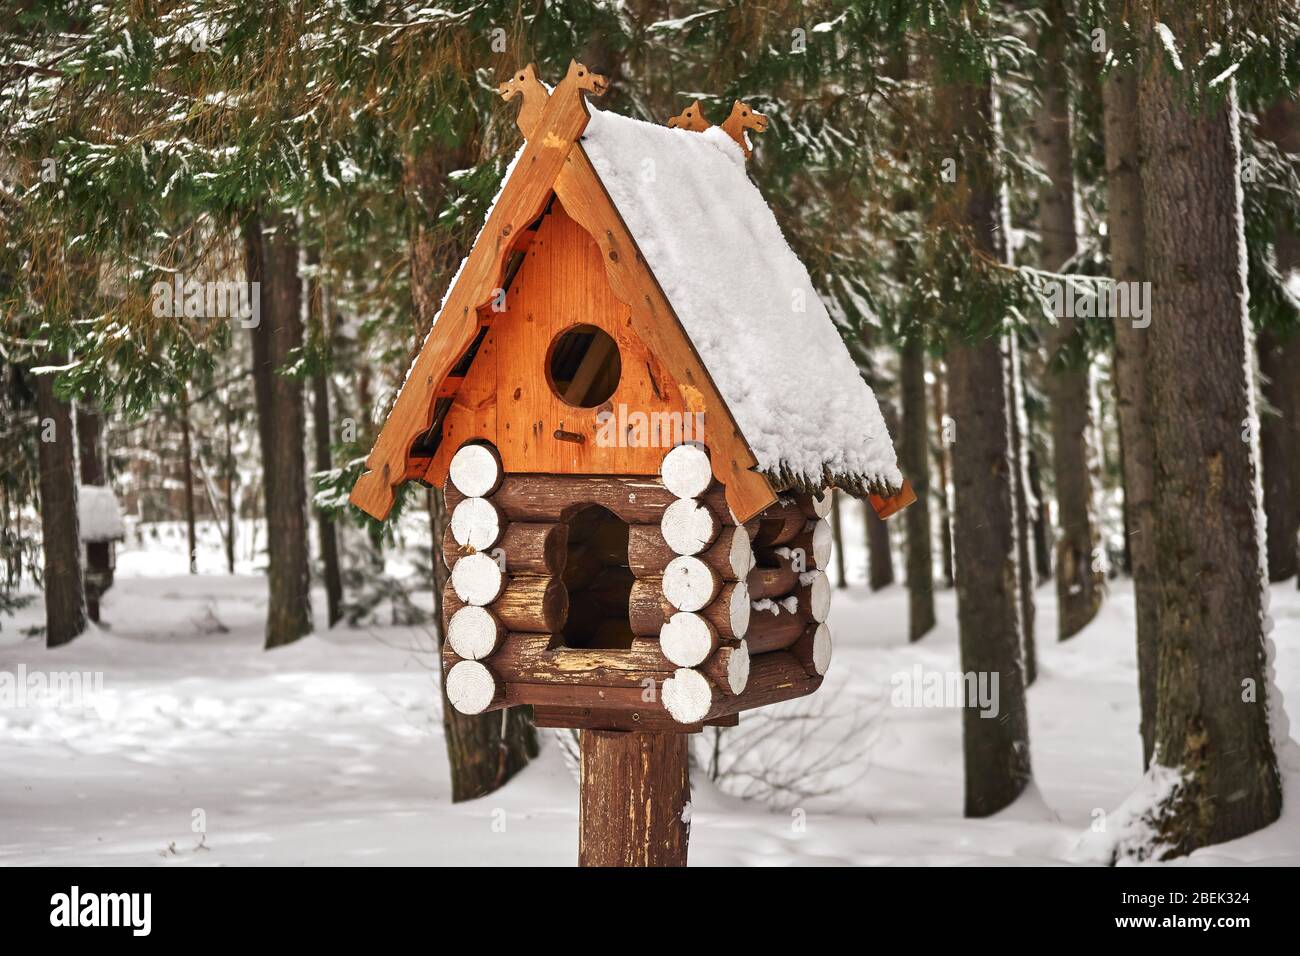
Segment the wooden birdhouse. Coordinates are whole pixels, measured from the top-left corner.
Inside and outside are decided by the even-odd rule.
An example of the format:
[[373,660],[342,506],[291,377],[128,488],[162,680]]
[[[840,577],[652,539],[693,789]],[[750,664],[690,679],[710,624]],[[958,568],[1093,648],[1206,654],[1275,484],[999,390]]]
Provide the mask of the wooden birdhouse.
[[[446,689],[451,704],[468,715],[519,704],[533,705],[537,725],[591,730],[592,749],[626,733],[628,747],[665,748],[685,765],[685,733],[735,722],[742,711],[813,693],[830,664],[829,489],[871,497],[881,514],[893,513],[909,499],[879,407],[763,198],[746,174],[747,132],[762,132],[768,120],[738,102],[722,127],[711,127],[696,104],[664,127],[589,108],[584,95],[602,93],[605,80],[575,62],[552,92],[526,67],[500,88],[504,99],[522,99],[518,120],[526,141],[510,167],[477,241],[463,261],[351,495],[353,503],[379,520],[388,516],[398,483],[413,479],[444,488],[451,519],[443,547],[451,577],[444,597]],[[592,858],[584,835],[584,861],[663,862],[673,856]]]

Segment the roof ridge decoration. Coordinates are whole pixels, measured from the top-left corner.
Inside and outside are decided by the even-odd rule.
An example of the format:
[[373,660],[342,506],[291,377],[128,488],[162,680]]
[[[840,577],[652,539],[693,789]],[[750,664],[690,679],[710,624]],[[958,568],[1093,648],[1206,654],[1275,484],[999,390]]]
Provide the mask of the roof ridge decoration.
[[[601,95],[607,80],[573,60],[564,79],[551,91],[529,63],[497,89],[504,100],[522,100],[517,121],[526,141],[509,168],[484,225],[448,289],[441,308],[399,392],[351,495],[352,504],[382,521],[390,513],[399,483],[415,478],[441,485],[448,455],[427,451],[441,407],[453,401],[483,330],[493,322],[489,306],[506,280],[507,264],[530,240],[530,228],[554,197],[597,245],[610,291],[629,308],[628,328],[672,371],[687,411],[708,414],[710,463],[736,519],[745,522],[775,502],[777,489],[821,490],[834,485],[856,495],[894,495],[903,483],[877,402],[862,380],[818,299],[811,319],[790,321],[767,303],[765,335],[772,335],[769,351],[745,377],[729,359],[713,369],[703,358],[718,362],[718,329],[702,318],[699,296],[678,304],[680,275],[656,276],[668,234],[687,227],[688,217],[666,213],[702,187],[687,181],[707,167],[731,183],[739,217],[725,221],[744,234],[725,238],[701,233],[696,242],[724,242],[732,254],[745,249],[736,274],[759,275],[758,288],[777,274],[811,304],[817,298],[806,270],[788,247],[767,204],[743,172],[744,161],[729,143],[749,155],[745,132],[766,129],[766,118],[737,99],[727,122],[715,133],[701,113],[684,119],[705,124],[701,139],[714,138],[705,155],[667,130],[612,113],[588,111],[585,94]],[[785,398],[825,379],[832,366],[840,387],[816,409]],[[818,343],[815,371],[797,366],[780,368],[794,340]],[[665,169],[687,163],[642,195],[645,157],[659,149]],[[611,148],[626,130],[633,168],[607,169]],[[674,143],[643,138],[656,128]],[[679,156],[670,147],[679,141],[688,150]],[[728,344],[747,333],[733,329]]]

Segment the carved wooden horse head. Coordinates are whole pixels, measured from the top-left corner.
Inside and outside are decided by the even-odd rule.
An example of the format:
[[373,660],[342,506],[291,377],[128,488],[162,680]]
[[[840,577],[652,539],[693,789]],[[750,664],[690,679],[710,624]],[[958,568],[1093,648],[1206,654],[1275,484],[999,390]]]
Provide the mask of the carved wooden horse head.
[[696,99],[679,114],[669,119],[666,125],[670,128],[678,128],[696,132],[702,132],[710,128],[711,124],[704,115],[698,99]]
[[498,86],[498,91],[504,100],[509,101],[522,96],[522,103],[517,119],[517,124],[526,138],[530,137],[538,122],[549,96],[549,92],[543,82],[537,77],[534,64],[530,63],[511,75],[510,79]]
[[736,100],[727,119],[722,124],[723,129],[741,148],[746,158],[750,157],[752,151],[747,140],[746,132],[751,130],[758,133],[766,131],[768,123],[767,117],[763,114],[753,111],[746,103]]
[[[521,96],[522,104],[517,119],[517,124],[527,140],[531,137],[538,124],[551,92],[537,76],[534,64],[530,63],[517,71],[505,82],[498,86],[498,92],[504,100],[509,101]],[[592,72],[584,65],[571,60],[567,75],[561,85],[566,89],[601,95],[609,85],[604,76]]]
[[565,82],[573,81],[580,89],[598,96],[603,94],[609,86],[607,77],[590,71],[585,65],[580,63],[575,60],[571,60],[566,76]]

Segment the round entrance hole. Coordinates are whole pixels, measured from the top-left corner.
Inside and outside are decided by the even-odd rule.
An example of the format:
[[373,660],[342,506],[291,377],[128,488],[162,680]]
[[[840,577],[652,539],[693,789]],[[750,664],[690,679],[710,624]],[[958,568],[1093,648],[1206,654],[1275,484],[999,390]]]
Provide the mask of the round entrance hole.
[[608,400],[617,388],[621,374],[621,359],[615,340],[602,329],[590,324],[581,324],[570,327],[555,338],[550,347],[547,358],[547,380],[555,394],[565,403],[576,407],[593,408]]

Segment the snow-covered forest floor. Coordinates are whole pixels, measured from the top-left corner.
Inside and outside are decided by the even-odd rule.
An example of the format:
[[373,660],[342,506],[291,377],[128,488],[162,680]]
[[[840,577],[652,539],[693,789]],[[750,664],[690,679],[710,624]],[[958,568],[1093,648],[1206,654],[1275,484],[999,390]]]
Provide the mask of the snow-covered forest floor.
[[[449,798],[431,634],[426,627],[335,627],[268,654],[262,650],[265,580],[250,565],[227,577],[213,541],[201,556],[199,576],[184,574],[183,547],[175,534],[122,548],[102,627],[53,652],[22,632],[43,620],[39,599],[0,625],[0,672],[103,672],[102,688],[89,708],[52,707],[38,701],[0,710],[0,864],[282,864],[573,864],[577,856],[577,789],[555,731],[543,731],[543,757],[497,794],[453,807]],[[819,694],[772,711],[789,719],[750,714],[721,738],[720,766],[733,768],[715,783],[708,778],[709,736],[698,739],[690,854],[696,865],[841,864],[1046,864],[1087,861],[1075,843],[1139,784],[1141,773],[1131,587],[1116,580],[1098,620],[1067,644],[1055,643],[1055,594],[1050,584],[1038,589],[1040,678],[1030,691],[1030,739],[1037,789],[991,821],[962,819],[961,717],[958,709],[892,705],[895,675],[958,670],[954,592],[939,594],[940,627],[916,645],[906,643],[906,592],[900,585],[872,595],[859,583],[837,592],[830,622],[836,643],[832,670]],[[1243,840],[1196,852],[1182,864],[1300,864],[1300,777],[1294,740],[1280,755],[1288,767],[1283,818],[1272,826]],[[1272,587],[1277,681],[1293,712],[1300,700],[1300,594],[1290,582]],[[851,549],[848,579],[861,582],[861,554]],[[751,749],[758,728],[770,739]],[[318,595],[316,621],[324,620],[323,596]],[[768,799],[739,799],[741,789]]]

